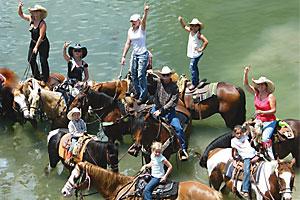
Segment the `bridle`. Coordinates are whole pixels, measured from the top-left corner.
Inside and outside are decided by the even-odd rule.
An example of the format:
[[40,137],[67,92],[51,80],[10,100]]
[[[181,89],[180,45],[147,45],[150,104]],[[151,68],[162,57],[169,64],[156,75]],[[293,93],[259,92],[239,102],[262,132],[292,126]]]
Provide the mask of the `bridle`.
[[291,172],[290,172],[291,174],[291,178],[290,183],[286,183],[284,188],[283,184],[281,182],[282,178],[279,177],[278,165],[275,170],[276,178],[276,180],[279,186],[279,194],[281,195],[285,193],[289,193],[291,194],[293,193],[292,191],[293,187],[294,186],[290,187],[291,180],[292,182],[294,178],[294,174]]

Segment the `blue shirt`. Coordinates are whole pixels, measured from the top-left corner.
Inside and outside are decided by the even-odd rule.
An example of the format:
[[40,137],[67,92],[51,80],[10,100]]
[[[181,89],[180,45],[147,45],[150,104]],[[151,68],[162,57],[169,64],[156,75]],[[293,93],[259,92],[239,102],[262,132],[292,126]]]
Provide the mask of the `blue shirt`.
[[164,167],[164,163],[163,161],[167,159],[161,154],[158,156],[153,155],[155,154],[151,154],[151,160],[152,164],[151,171],[151,175],[156,178],[162,178],[165,174]]

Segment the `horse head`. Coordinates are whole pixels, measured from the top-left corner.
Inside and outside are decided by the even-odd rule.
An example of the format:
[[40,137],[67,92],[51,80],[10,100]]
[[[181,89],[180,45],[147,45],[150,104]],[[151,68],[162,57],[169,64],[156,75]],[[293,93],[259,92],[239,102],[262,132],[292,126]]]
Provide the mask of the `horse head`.
[[278,164],[275,170],[275,173],[277,178],[276,180],[279,186],[279,194],[281,195],[281,199],[284,200],[291,200],[292,198],[292,192],[294,185],[295,173],[293,167],[296,161],[294,157],[290,162],[278,160]]
[[29,86],[28,91],[29,89],[30,93],[28,98],[29,106],[30,104],[29,108],[30,118],[34,119],[35,118],[36,118],[38,110],[39,110],[41,102],[41,92],[42,88],[41,87],[37,81],[38,80],[32,79],[32,90]]
[[69,110],[70,110],[75,107],[80,108],[82,113],[84,113],[82,114],[88,113],[89,103],[88,95],[90,91],[90,86],[85,86],[80,92],[75,98],[72,102],[69,108]]
[[88,175],[85,171],[83,165],[84,167],[84,163],[82,162],[80,163],[78,163],[72,171],[71,174],[66,183],[62,189],[61,192],[64,197],[68,197],[72,196],[75,192],[76,191],[83,189],[88,187],[87,184],[89,185],[90,184]]

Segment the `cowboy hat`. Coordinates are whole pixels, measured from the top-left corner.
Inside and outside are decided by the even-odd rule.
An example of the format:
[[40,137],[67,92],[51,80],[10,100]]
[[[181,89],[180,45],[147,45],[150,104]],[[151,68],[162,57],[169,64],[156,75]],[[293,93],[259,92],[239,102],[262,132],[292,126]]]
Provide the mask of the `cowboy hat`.
[[267,84],[267,88],[271,94],[272,93],[273,93],[275,89],[275,87],[274,83],[270,80],[263,76],[260,77],[260,78],[256,80],[254,79],[252,79],[253,84],[254,88],[258,88],[258,84],[266,83]]
[[41,18],[44,19],[46,18],[48,13],[47,14],[47,9],[40,5],[35,5],[34,7],[30,8],[28,8],[29,12],[32,12],[39,11],[43,14],[41,14]]
[[197,18],[193,18],[191,22],[190,21],[189,25],[199,25],[202,30],[204,28],[203,23],[198,20]]
[[133,14],[132,16],[131,14],[130,21],[130,22],[135,21],[136,21],[140,20],[141,16],[138,14]]
[[67,115],[67,117],[69,120],[73,120],[73,114],[76,113],[80,113],[80,118],[81,116],[81,111],[76,107],[75,107],[70,111],[69,112]]
[[68,49],[68,53],[70,57],[73,57],[73,50],[76,49],[81,49],[82,53],[82,58],[86,57],[87,53],[87,48],[83,46],[79,45],[81,44],[76,44],[73,46],[72,44]]
[[162,75],[166,75],[171,74],[174,72],[167,66],[163,66],[161,70],[161,71],[158,72]]

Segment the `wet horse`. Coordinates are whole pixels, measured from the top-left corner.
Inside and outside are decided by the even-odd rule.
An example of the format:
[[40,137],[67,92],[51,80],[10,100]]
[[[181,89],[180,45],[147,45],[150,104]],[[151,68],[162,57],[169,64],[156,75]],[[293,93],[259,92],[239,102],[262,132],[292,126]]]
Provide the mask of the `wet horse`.
[[245,94],[242,88],[233,85],[229,83],[224,82],[220,82],[216,83],[215,90],[212,91],[213,95],[205,100],[200,102],[194,102],[193,95],[191,94],[186,93],[187,78],[182,77],[178,82],[180,93],[180,98],[186,107],[191,111],[193,119],[204,119],[209,117],[216,113],[220,114],[224,120],[227,127],[233,129],[234,126],[239,124],[240,126],[245,120],[246,112],[245,105],[246,103]]
[[[80,187],[84,187],[87,183],[96,188],[99,193],[107,200],[130,199],[142,199],[142,197],[134,196],[135,189],[134,186],[136,179],[135,177],[122,175],[114,173],[86,162],[82,162],[77,164],[75,168],[72,172],[68,180],[64,186],[61,192],[65,197],[70,196],[74,193],[74,191]],[[177,197],[171,199],[182,200],[218,200],[222,199],[221,194],[205,185],[199,182],[195,181],[187,181],[183,182],[179,182],[178,191]],[[79,180],[82,175],[86,175],[90,179],[82,179],[82,181]]]
[[[113,172],[118,172],[118,148],[113,144],[92,140],[89,141],[83,154],[82,161],[87,161],[101,167],[106,169],[109,164]],[[46,173],[49,173],[51,169],[55,168],[59,161],[62,161],[66,167],[70,168],[71,167],[64,162],[64,158],[59,156],[59,147],[61,139],[68,131],[67,129],[57,129],[50,132],[47,137],[48,145],[49,164],[46,168]]]
[[[262,161],[260,172],[256,178],[252,178],[251,187],[255,194],[257,200],[268,199],[272,199],[276,200],[283,199],[288,200],[292,199],[292,195],[294,183],[295,173],[293,169],[293,166],[295,162],[295,158],[289,162],[286,161],[274,160],[270,162],[268,161]],[[232,159],[231,148],[219,148],[211,151],[210,150],[207,162],[207,166],[209,178],[209,183],[214,189],[223,191],[224,193],[227,189],[231,190],[234,185],[239,193],[241,190],[242,181],[239,180],[234,184],[232,179],[225,176],[225,167],[227,162]],[[224,181],[225,183],[224,187],[221,190],[221,186]]]

